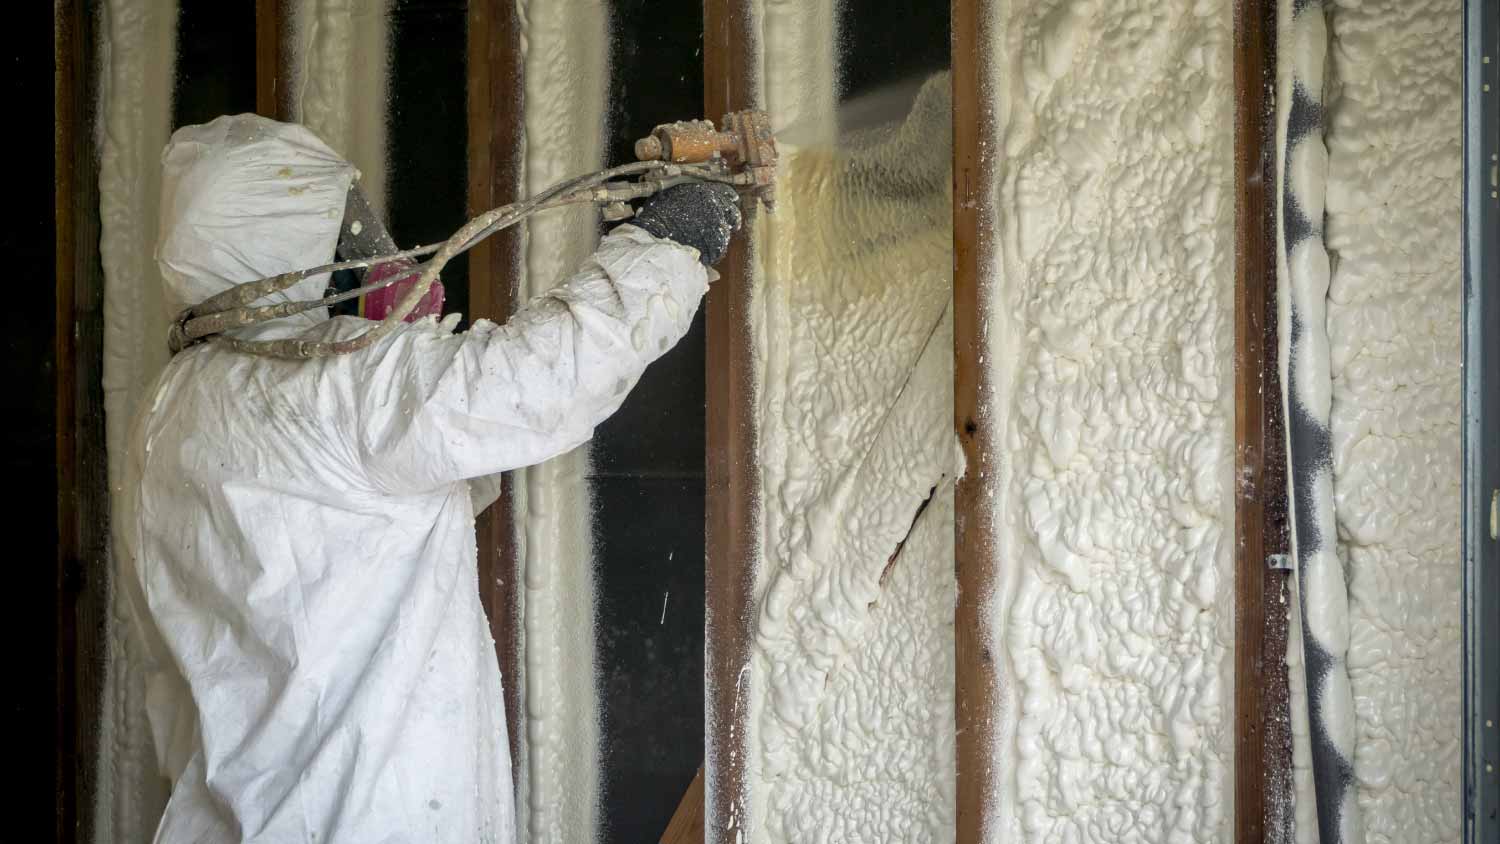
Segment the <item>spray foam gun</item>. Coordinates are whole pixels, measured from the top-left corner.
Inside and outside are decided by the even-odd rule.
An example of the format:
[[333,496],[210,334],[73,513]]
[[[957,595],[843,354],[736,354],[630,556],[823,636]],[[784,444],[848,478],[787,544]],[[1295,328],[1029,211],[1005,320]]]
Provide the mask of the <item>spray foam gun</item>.
[[[674,185],[692,182],[718,182],[736,186],[752,205],[757,198],[771,212],[775,206],[774,184],[778,153],[766,113],[752,110],[726,114],[719,129],[707,120],[662,124],[634,145],[638,161],[560,182],[532,197],[479,214],[442,243],[337,262],[239,284],[184,311],[174,322],[168,340],[173,354],[198,343],[213,341],[241,352],[292,360],[303,360],[355,352],[369,346],[397,328],[423,298],[447,262],[484,239],[543,210],[584,203],[602,204],[604,219],[616,222],[631,217],[630,201],[645,198]],[[359,335],[343,341],[281,340],[246,340],[226,335],[227,331],[329,306],[392,285],[415,274],[419,278],[386,317]],[[359,269],[428,255],[431,259],[369,285],[319,299],[253,306],[258,299],[286,290],[308,277],[348,269]]]

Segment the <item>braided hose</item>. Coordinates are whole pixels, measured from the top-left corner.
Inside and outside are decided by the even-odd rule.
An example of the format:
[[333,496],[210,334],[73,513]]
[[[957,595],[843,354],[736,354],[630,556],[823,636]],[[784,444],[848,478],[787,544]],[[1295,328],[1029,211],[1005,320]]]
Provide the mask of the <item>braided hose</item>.
[[[583,202],[619,202],[646,197],[673,185],[693,181],[722,182],[738,186],[751,184],[743,174],[729,174],[721,164],[681,165],[658,161],[645,161],[626,164],[560,182],[532,198],[486,211],[470,220],[443,243],[357,260],[337,262],[240,284],[183,312],[173,325],[168,345],[173,353],[200,342],[215,342],[244,353],[290,360],[303,360],[351,353],[366,348],[395,330],[421,301],[448,262],[491,235],[541,211]],[[292,338],[277,340],[247,340],[228,336],[223,332],[320,308],[388,286],[420,272],[416,282],[384,319],[358,336],[342,341],[314,341]],[[320,299],[250,307],[256,300],[285,290],[311,276],[347,269],[360,269],[397,260],[421,257],[436,252],[430,260],[375,284]],[[642,181],[605,185],[609,180],[640,174]]]

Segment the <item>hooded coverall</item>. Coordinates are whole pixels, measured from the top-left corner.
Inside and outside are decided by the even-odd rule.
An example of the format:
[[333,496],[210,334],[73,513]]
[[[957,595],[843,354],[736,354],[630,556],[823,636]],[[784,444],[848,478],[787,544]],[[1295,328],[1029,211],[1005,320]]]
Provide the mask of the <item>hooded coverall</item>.
[[[570,280],[528,304],[502,327],[480,320],[462,334],[432,318],[409,324],[360,353],[296,362],[239,354],[211,342],[184,350],[164,370],[131,434],[124,509],[115,517],[123,585],[147,653],[147,707],[160,766],[173,783],[157,842],[509,842],[515,839],[511,780],[500,672],[477,588],[474,518],[478,507],[470,482],[548,459],[582,444],[620,404],[647,366],[685,335],[709,281],[697,251],[627,224],[614,230]],[[241,115],[178,130],[166,151],[159,264],[173,308],[187,307],[240,282],[325,263],[333,256],[354,168],[302,127]],[[365,331],[372,323],[318,312],[264,324],[240,336],[340,339]],[[327,283],[322,275],[287,291],[295,299],[317,298]]]

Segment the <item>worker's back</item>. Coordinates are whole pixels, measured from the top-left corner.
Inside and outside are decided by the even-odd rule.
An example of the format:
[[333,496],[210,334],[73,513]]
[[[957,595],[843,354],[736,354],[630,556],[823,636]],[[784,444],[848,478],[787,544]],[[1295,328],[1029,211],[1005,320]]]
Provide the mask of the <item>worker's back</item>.
[[[466,483],[454,483],[422,493],[392,494],[366,473],[355,370],[370,365],[365,354],[289,364],[206,346],[189,350],[172,361],[134,435],[127,487],[135,492],[131,508],[117,515],[133,576],[126,578],[155,659],[148,678],[150,717],[174,790],[159,833],[160,841],[513,841],[512,794],[499,672],[477,592],[472,508]],[[430,323],[411,326],[367,353],[378,359],[444,330]],[[349,336],[369,324],[352,318],[336,320],[313,333]]]

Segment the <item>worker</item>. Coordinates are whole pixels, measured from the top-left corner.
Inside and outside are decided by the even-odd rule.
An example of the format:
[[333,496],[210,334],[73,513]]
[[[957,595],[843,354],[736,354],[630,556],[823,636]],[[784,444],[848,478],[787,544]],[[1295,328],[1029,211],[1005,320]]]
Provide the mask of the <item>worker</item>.
[[[145,696],[157,757],[172,787],[155,842],[512,842],[515,824],[500,671],[477,587],[474,522],[482,480],[574,449],[617,409],[646,367],[684,336],[740,216],[735,191],[723,185],[684,184],[656,194],[630,223],[614,228],[572,278],[529,303],[501,327],[481,320],[455,334],[456,316],[409,323],[359,353],[289,362],[241,353],[211,342],[187,348],[170,362],[144,404],[131,439],[117,536],[126,553],[120,577],[146,651]],[[178,130],[164,153],[163,204],[157,258],[171,306],[185,308],[241,282],[330,262],[355,170],[304,127],[238,115]],[[371,322],[317,312],[240,330],[248,338],[344,339],[367,330]],[[328,277],[309,278],[285,294],[302,299],[321,297]]]

